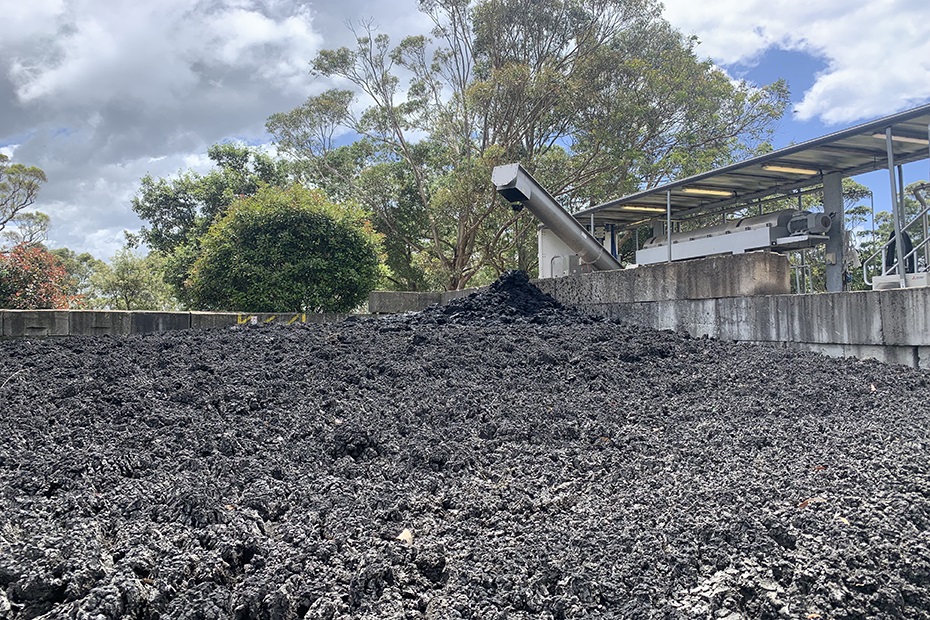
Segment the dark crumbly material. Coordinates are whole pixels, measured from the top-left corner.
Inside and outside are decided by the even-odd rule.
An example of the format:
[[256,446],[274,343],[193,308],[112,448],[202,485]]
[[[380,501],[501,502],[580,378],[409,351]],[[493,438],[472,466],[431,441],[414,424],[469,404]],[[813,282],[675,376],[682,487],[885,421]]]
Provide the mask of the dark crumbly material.
[[765,347],[729,344],[634,328],[584,317],[543,295],[520,274],[511,273],[485,291],[417,315],[312,326],[257,327],[113,339],[106,337],[0,341],[0,618],[431,618],[823,618],[930,618],[930,415],[930,378],[926,372]]

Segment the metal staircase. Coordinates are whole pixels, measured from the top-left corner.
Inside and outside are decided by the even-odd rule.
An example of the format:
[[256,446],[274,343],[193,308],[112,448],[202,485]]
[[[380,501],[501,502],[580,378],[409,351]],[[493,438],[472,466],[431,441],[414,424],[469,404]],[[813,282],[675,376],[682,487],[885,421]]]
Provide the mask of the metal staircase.
[[[902,248],[898,249],[895,234],[875,252],[862,261],[863,277],[866,284],[877,290],[895,288],[906,288],[930,286],[928,270],[930,266],[930,236],[927,231],[930,226],[930,207],[921,192],[930,191],[930,182],[911,189],[921,207],[920,211],[908,222],[901,227]],[[903,270],[898,269],[899,263],[905,266]]]

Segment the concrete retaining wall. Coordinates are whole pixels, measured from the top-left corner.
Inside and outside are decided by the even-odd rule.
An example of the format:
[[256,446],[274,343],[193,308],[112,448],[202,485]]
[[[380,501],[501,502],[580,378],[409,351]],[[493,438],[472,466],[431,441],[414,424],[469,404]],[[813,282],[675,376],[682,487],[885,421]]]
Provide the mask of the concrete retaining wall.
[[627,303],[608,303],[601,300],[575,305],[592,313],[647,327],[687,332],[696,337],[706,336],[731,341],[777,344],[831,355],[866,358],[930,369],[930,288],[915,289],[800,295],[783,295],[695,300],[673,300]]
[[[930,288],[798,295],[787,294],[789,285],[787,263],[783,257],[763,252],[738,256],[712,258],[636,269],[635,288],[631,290],[629,278],[620,272],[599,272],[537,282],[538,287],[561,301],[593,313],[652,328],[682,331],[697,337],[706,336],[723,340],[775,344],[832,355],[866,358],[930,369]],[[712,285],[707,282],[715,278],[720,281]]]
[[[706,336],[730,341],[764,343],[815,351],[830,355],[866,358],[930,369],[930,288],[843,293],[791,295],[787,258],[763,252],[646,266],[630,270],[597,272],[535,281],[539,288],[564,303],[593,313],[648,327],[684,331],[696,337]],[[408,294],[401,311],[420,310],[436,300],[424,294]],[[389,298],[397,293],[383,293],[381,298],[369,302],[371,312],[390,312]]]
[[[786,294],[790,293],[789,264],[785,256],[767,252],[754,252],[745,254],[704,258],[685,262],[663,263],[625,270],[596,272],[535,281],[536,286],[568,305],[587,304],[600,300],[611,303],[625,303],[674,299],[697,299]],[[463,291],[435,292],[406,292],[374,291],[369,296],[369,310],[372,314],[415,312],[437,303],[445,303],[480,289],[468,289]]]
[[172,312],[130,311],[52,310],[0,310],[0,337],[9,338],[28,336],[44,337],[90,335],[126,336],[131,334],[156,333],[185,329],[223,328],[246,323],[278,324],[334,322],[347,318],[346,314],[286,313],[282,314],[262,313]]
[[739,255],[720,256],[679,262],[657,264],[619,271],[603,271],[535,281],[536,286],[568,305],[579,305],[602,301],[612,303],[628,303],[677,299],[705,299],[790,294],[790,268],[786,256],[765,252],[753,252]]
[[417,312],[435,304],[444,304],[483,289],[483,287],[442,292],[407,292],[385,291],[374,291],[369,294],[368,304],[369,312],[373,314],[399,314],[407,312]]

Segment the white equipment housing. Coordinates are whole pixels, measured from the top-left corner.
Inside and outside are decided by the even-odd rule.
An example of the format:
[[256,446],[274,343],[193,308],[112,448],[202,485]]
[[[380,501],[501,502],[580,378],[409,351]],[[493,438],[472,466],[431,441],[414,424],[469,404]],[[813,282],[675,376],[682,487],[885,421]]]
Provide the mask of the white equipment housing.
[[[582,273],[587,273],[592,271],[591,265],[583,260],[554,232],[541,224],[537,229],[539,278],[555,278]],[[611,244],[616,242],[611,237],[612,231],[599,226],[595,231],[594,238],[601,244],[605,251],[611,252]]]
[[720,254],[739,254],[749,251],[765,249],[784,251],[801,249],[824,243],[832,222],[826,214],[787,209],[778,212],[734,220],[726,223],[690,231],[671,234],[671,256],[666,235],[656,236],[648,240],[636,254],[636,263],[649,264],[674,260],[680,260]]

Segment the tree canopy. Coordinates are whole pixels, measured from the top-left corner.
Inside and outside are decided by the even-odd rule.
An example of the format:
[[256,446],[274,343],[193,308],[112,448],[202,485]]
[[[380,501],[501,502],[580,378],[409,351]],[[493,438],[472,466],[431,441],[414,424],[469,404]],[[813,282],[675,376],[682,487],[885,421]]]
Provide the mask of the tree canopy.
[[[651,0],[476,0],[422,0],[419,7],[435,24],[431,33],[408,36],[396,44],[366,25],[356,29],[356,47],[321,51],[311,64],[316,75],[345,80],[353,90],[330,90],[310,98],[298,108],[271,116],[266,124],[281,150],[297,160],[306,179],[336,196],[350,198],[372,210],[378,230],[385,234],[387,259],[396,287],[413,289],[437,286],[453,290],[492,278],[505,269],[535,267],[535,221],[526,213],[504,209],[489,181],[493,166],[519,161],[571,210],[677,177],[704,171],[765,148],[773,122],[781,117],[788,98],[783,81],[760,88],[736,82],[694,53],[696,40],[682,36],[661,17],[661,5]],[[367,106],[359,111],[355,98],[360,92]]]
[[237,197],[254,195],[261,184],[284,185],[288,177],[287,164],[259,150],[239,144],[225,143],[211,146],[207,155],[217,165],[215,169],[203,175],[190,171],[183,171],[174,179],[143,177],[138,191],[132,202],[132,209],[147,223],[132,241],[144,243],[148,248],[164,258],[165,279],[171,287],[174,294],[182,303],[189,304],[186,285],[194,261],[199,253],[199,243],[212,224],[222,217]]
[[37,211],[21,211],[8,222],[12,226],[0,233],[0,238],[7,242],[11,246],[23,243],[32,245],[41,244],[47,241],[51,220],[47,214]]
[[83,252],[79,254],[67,247],[63,247],[49,250],[57,258],[68,274],[68,280],[67,291],[69,295],[87,300],[92,296],[92,288],[91,281],[93,274],[102,269],[106,269],[106,263],[96,258],[88,252]]
[[92,307],[119,310],[158,310],[165,311],[178,309],[170,287],[164,280],[164,258],[160,253],[151,252],[145,256],[138,256],[129,247],[124,247],[113,256],[109,265],[99,261],[89,279],[90,296],[87,303]]
[[[34,203],[41,187],[47,180],[45,173],[40,168],[11,163],[10,158],[0,153],[0,232],[22,215],[26,209]],[[38,216],[42,214],[32,214]]]
[[195,307],[210,310],[229,310],[271,312],[322,311],[345,312],[353,309],[365,301],[380,279],[379,237],[367,223],[363,211],[331,203],[319,192],[296,185],[284,189],[270,186],[262,187],[252,196],[239,199],[211,227],[202,239],[200,253],[194,262],[189,282],[189,297]]
[[69,294],[70,279],[68,273],[57,258],[43,247],[22,243],[6,251],[0,252],[0,308],[17,309],[46,309],[67,308],[78,302],[78,298]]

